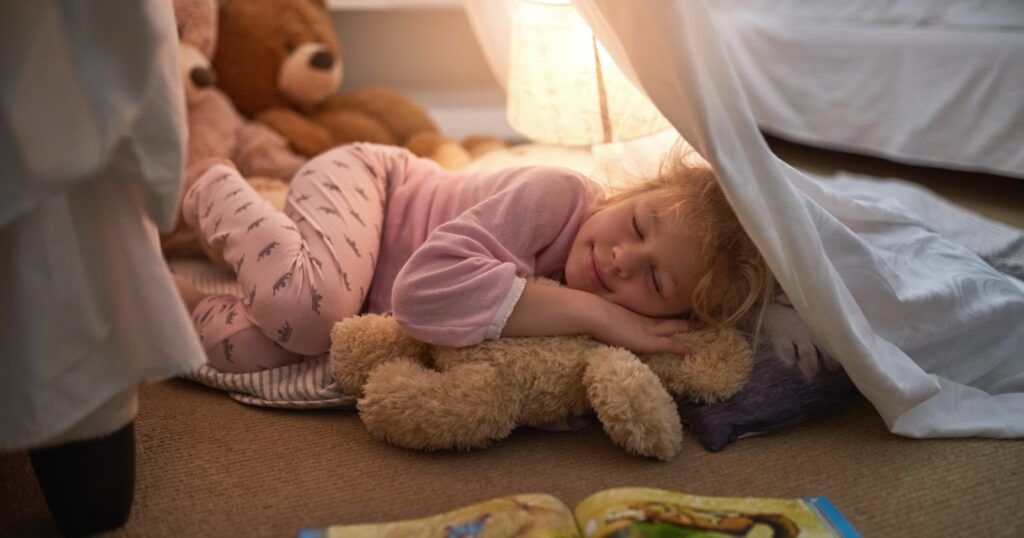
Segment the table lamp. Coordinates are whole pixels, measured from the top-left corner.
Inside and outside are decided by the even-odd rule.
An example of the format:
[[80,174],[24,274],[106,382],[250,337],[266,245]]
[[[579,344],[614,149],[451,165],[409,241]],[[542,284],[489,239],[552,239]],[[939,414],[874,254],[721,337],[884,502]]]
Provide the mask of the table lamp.
[[590,145],[594,151],[599,146],[644,137],[672,127],[645,95],[634,86],[617,67],[568,0],[521,0],[518,6],[511,34],[507,95],[507,118],[511,127],[532,141],[563,145]]

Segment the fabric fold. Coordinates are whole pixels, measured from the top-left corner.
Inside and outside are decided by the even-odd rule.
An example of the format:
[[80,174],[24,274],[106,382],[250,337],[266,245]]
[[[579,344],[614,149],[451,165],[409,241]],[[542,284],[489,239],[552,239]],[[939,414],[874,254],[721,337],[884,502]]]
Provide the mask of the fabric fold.
[[[730,202],[796,308],[822,346],[840,361],[860,391],[872,402],[892,432],[913,437],[965,436],[1024,437],[1024,384],[1021,351],[1024,347],[1024,284],[997,271],[972,252],[929,229],[902,206],[892,205],[815,181],[774,156],[759,131],[705,2],[646,0],[625,3],[612,0],[574,0],[575,5],[624,73],[642,88],[682,136],[714,166]],[[989,382],[996,372],[1015,381],[1008,383]]]

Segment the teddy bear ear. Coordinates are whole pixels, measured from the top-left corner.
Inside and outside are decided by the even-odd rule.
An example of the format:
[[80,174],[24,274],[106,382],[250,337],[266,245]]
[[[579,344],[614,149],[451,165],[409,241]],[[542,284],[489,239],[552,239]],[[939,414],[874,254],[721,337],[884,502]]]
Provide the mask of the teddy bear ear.
[[326,0],[305,0],[317,7],[325,11],[329,10],[328,9],[327,5]]

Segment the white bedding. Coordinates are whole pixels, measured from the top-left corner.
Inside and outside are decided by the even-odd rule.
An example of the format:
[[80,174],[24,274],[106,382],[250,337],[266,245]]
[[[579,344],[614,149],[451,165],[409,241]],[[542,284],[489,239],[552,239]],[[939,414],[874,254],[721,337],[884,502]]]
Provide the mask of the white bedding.
[[759,127],[782,137],[819,146],[884,157],[903,162],[985,172],[1024,178],[1024,1],[1016,0],[787,0],[729,0],[710,3],[718,29]]
[[[836,190],[870,203],[882,200],[889,206],[911,213],[927,227],[978,254],[990,264],[1004,272],[1024,277],[1024,232],[988,219],[948,203],[924,188],[901,181],[840,174],[837,178],[817,178]],[[206,365],[187,375],[189,379],[228,393],[232,398],[247,405],[294,409],[353,408],[355,403],[354,395],[345,394],[332,379],[326,356],[290,366],[247,374],[224,374]],[[540,145],[524,145],[488,154],[470,164],[467,171],[497,170],[510,167],[543,165],[569,168],[590,176],[601,183],[607,183],[607,166],[597,161],[591,153],[580,149]],[[173,271],[186,276],[206,292],[241,295],[241,288],[230,273],[206,261],[177,259],[170,262]],[[678,138],[672,132],[662,136],[626,145],[614,166],[638,174],[653,172],[659,160],[656,156]]]
[[727,198],[815,339],[840,363],[894,433],[912,437],[974,436],[1024,438],[1024,282],[999,272],[973,252],[942,234],[902,205],[875,194],[872,187],[849,190],[815,180],[780,161],[764,142],[705,0],[573,0],[575,5],[619,66],[647,94],[683,137],[714,166]]
[[1024,8],[1019,0],[781,0],[738,0],[749,7],[775,11],[786,18],[835,22],[840,21],[877,25],[928,26],[949,28],[1000,29],[1024,29]]

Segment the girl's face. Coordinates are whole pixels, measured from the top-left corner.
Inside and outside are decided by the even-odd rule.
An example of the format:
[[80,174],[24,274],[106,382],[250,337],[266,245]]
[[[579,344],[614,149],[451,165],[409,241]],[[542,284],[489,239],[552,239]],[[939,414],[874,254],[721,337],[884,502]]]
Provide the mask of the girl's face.
[[676,216],[656,214],[653,193],[644,193],[621,201],[596,212],[584,221],[573,243],[566,266],[565,275],[568,287],[596,294],[638,313],[652,317],[668,317],[682,315],[690,310],[692,293],[700,277],[704,262],[698,237],[684,223],[685,206]]

